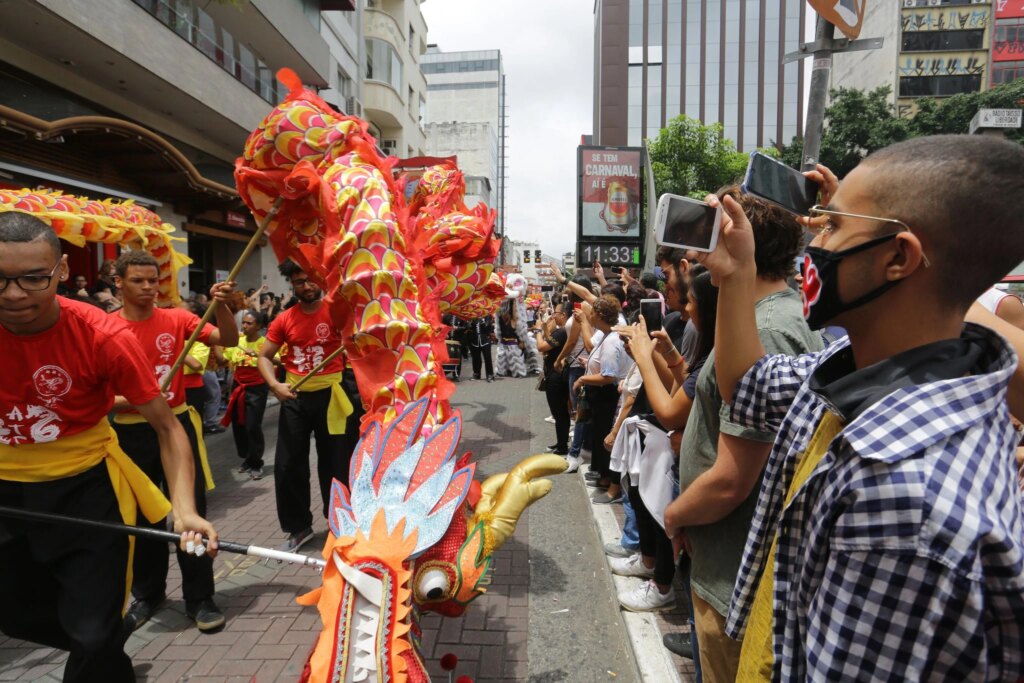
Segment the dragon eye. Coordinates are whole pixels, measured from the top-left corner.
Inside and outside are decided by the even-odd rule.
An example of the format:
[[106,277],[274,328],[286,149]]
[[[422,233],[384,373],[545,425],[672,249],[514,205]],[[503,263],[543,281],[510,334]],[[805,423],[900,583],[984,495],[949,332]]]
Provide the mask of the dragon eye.
[[450,589],[450,583],[449,578],[446,572],[440,569],[427,569],[418,577],[416,586],[418,594],[427,600],[439,600],[445,597],[448,593]]

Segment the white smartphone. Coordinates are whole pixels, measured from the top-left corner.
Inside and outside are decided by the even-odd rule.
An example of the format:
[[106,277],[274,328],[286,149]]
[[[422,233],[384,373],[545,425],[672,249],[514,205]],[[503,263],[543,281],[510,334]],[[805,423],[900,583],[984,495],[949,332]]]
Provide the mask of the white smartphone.
[[712,207],[704,202],[677,195],[665,194],[659,198],[656,212],[655,225],[655,238],[658,245],[705,252],[714,251],[718,239],[721,221],[721,207]]

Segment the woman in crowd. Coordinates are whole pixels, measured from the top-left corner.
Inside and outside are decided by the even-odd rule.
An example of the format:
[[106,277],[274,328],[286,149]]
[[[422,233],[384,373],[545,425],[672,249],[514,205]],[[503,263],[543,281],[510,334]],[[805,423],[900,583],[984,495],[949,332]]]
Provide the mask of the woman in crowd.
[[610,453],[603,442],[615,422],[618,399],[618,382],[625,375],[628,365],[619,334],[611,329],[620,322],[621,306],[615,297],[603,296],[595,300],[588,314],[590,325],[602,334],[600,341],[596,344],[588,359],[586,373],[573,384],[573,391],[578,392],[585,389],[585,395],[590,407],[591,419],[590,439],[592,455],[591,469],[600,475],[599,479],[587,484],[599,489],[593,498],[594,503],[604,504],[621,501],[620,475],[610,469]]
[[225,349],[224,354],[233,372],[233,384],[226,412],[221,424],[231,425],[238,456],[243,461],[237,470],[240,474],[248,474],[254,481],[263,477],[263,456],[265,444],[262,423],[269,390],[257,368],[257,358],[266,339],[260,333],[264,325],[262,314],[254,309],[243,313],[241,325],[242,334],[236,347]]
[[568,442],[570,425],[569,404],[569,392],[566,370],[559,371],[555,369],[555,363],[567,340],[565,325],[571,311],[571,305],[566,303],[559,306],[537,334],[536,338],[538,350],[545,355],[543,371],[546,398],[555,422],[556,442],[548,448],[550,452],[559,455],[566,455],[568,451]]
[[[664,331],[655,332],[653,340],[640,322],[624,332],[644,382],[644,392],[656,419],[666,430],[675,430],[678,438],[686,425],[695,397],[697,379],[713,347],[717,312],[718,290],[711,282],[711,275],[703,266],[693,265],[688,275],[689,282],[686,312],[698,332],[696,356],[688,366]],[[637,576],[648,580],[635,589],[618,595],[620,604],[633,611],[648,611],[668,608],[675,599],[671,588],[675,570],[673,545],[664,530],[651,514],[640,496],[638,486],[629,489],[630,502],[635,512],[640,542],[640,553],[628,557],[609,560],[613,573],[625,576]],[[673,387],[667,388],[659,372],[659,362],[663,369],[670,368],[673,372]],[[689,586],[685,585],[685,594],[689,596]]]

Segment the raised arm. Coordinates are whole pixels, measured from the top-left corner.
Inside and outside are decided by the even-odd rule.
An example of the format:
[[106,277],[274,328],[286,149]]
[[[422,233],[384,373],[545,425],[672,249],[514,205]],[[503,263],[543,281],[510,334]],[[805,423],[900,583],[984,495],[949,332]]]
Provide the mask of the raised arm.
[[715,336],[715,365],[719,387],[724,401],[731,404],[736,385],[743,376],[765,353],[758,334],[755,313],[755,289],[757,273],[754,258],[754,238],[752,228],[742,208],[735,200],[727,195],[721,203],[716,195],[708,195],[705,201],[713,206],[722,205],[724,210],[719,241],[715,251],[709,254],[692,254],[711,271],[713,281],[719,288],[718,309]]
[[238,340],[238,328],[233,314],[226,304],[234,290],[235,282],[223,282],[212,285],[209,296],[217,301],[216,310],[217,330],[210,337],[209,345],[219,345],[227,347],[237,346]]

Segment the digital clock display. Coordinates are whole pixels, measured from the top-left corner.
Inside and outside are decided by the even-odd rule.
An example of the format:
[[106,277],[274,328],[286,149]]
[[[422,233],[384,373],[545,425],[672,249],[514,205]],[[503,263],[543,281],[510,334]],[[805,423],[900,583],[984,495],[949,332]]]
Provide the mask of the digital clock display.
[[640,266],[640,251],[638,243],[620,242],[578,242],[577,247],[577,264],[582,268],[590,267],[596,260],[604,266],[614,265],[621,266]]

